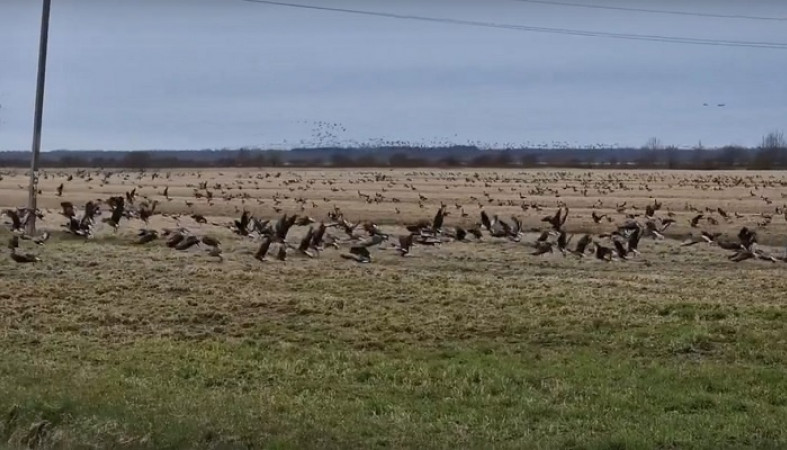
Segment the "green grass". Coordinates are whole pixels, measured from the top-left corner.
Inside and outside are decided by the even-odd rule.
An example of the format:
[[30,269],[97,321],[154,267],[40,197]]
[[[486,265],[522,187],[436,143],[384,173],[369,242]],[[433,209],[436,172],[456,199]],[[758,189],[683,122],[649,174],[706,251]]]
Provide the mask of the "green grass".
[[318,260],[257,263],[244,253],[252,244],[228,241],[227,260],[222,265],[201,254],[179,254],[157,245],[138,249],[118,239],[111,242],[57,241],[41,250],[42,264],[22,267],[2,258],[0,313],[0,443],[14,448],[438,448],[784,448],[787,444],[787,372],[787,331],[783,316],[784,266],[755,262],[733,266],[719,250],[695,247],[685,252],[671,243],[642,243],[649,265],[637,262],[607,264],[559,257],[535,258],[521,245],[493,242],[417,249],[409,260],[381,251],[374,264],[365,266],[344,262],[328,251]]

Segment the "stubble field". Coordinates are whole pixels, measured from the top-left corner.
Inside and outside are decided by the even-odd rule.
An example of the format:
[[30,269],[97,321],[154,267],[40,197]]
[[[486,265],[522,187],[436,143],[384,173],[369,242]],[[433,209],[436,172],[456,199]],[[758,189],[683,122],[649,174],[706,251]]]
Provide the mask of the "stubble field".
[[[18,265],[5,255],[0,260],[0,444],[22,448],[780,448],[787,446],[787,373],[786,263],[752,260],[730,263],[728,251],[703,243],[682,247],[684,237],[704,231],[733,236],[743,225],[757,230],[759,241],[780,256],[787,242],[786,200],[787,172],[713,172],[413,170],[236,170],[136,172],[86,173],[47,171],[40,183],[41,228],[54,232],[42,247],[22,240],[23,251],[37,253],[42,262]],[[403,225],[433,216],[442,202],[448,206],[444,229],[477,223],[481,209],[502,219],[521,218],[525,232],[520,242],[490,237],[415,248],[402,258],[386,243],[374,250],[372,264],[359,264],[339,258],[348,245],[326,249],[314,260],[292,253],[286,261],[257,261],[252,257],[260,239],[237,236],[224,226],[246,209],[263,220],[292,212],[328,222],[327,213],[338,207],[349,221],[371,220],[392,236],[404,233]],[[643,238],[639,256],[611,262],[553,254],[531,256],[542,218],[567,205],[569,234],[610,232],[630,214],[642,222],[646,206],[662,202],[655,216],[676,219],[663,240]],[[148,226],[138,219],[122,220],[117,232],[99,221],[93,238],[85,240],[63,233],[59,202],[69,200],[80,209],[84,202],[122,194],[136,187],[137,205],[146,197],[160,202]],[[133,245],[137,229],[179,226],[222,240],[223,262],[199,249],[181,252],[166,247],[161,239],[145,245]],[[24,171],[4,170],[0,182],[0,207],[23,206],[26,200]],[[295,245],[308,227],[295,227],[289,239]],[[209,224],[197,224],[189,214],[205,214]],[[590,214],[609,215],[596,224]],[[688,222],[703,212],[695,228]]]

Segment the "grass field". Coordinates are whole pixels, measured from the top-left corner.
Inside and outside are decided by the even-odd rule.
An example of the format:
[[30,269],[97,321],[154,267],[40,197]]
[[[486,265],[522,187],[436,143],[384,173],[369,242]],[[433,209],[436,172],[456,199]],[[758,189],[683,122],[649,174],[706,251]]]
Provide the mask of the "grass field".
[[[657,198],[679,220],[671,231],[675,238],[698,230],[687,225],[694,208],[718,219],[718,226],[703,221],[700,229],[734,234],[742,225],[756,227],[766,213],[774,217],[757,231],[771,245],[782,248],[787,240],[787,223],[774,209],[784,204],[786,173],[521,171],[479,172],[385,170],[375,172],[295,171],[264,177],[250,171],[171,172],[154,180],[131,173],[64,182],[66,174],[51,172],[41,182],[45,229],[57,230],[64,219],[54,210],[62,199],[78,204],[138,187],[138,194],[160,200],[162,213],[150,222],[155,228],[179,224],[223,240],[225,261],[218,262],[201,251],[176,252],[159,241],[143,247],[130,244],[141,221],[124,222],[117,233],[99,226],[95,239],[83,241],[58,232],[41,248],[23,241],[24,251],[36,252],[43,261],[25,266],[0,257],[0,444],[15,448],[661,448],[787,448],[787,322],[785,264],[756,261],[729,263],[726,251],[705,244],[682,248],[679,240],[642,240],[640,258],[607,263],[588,258],[530,255],[533,232],[518,243],[500,239],[417,248],[405,259],[390,250],[377,250],[373,264],[361,265],[339,259],[338,251],[326,250],[318,259],[297,258],[261,263],[250,257],[258,242],[233,236],[227,228],[196,224],[186,215],[193,211],[209,215],[212,222],[228,222],[244,206],[260,217],[273,218],[275,207],[321,219],[336,205],[350,218],[377,220],[385,231],[401,232],[400,224],[432,216],[441,201],[450,205],[447,226],[476,222],[481,201],[488,213],[519,216],[533,228],[562,201],[572,210],[567,225],[570,231],[608,232],[625,217],[614,207],[626,200],[628,213],[638,213]],[[6,171],[0,181],[0,202],[6,207],[24,204],[24,173]],[[219,183],[212,205],[191,195],[197,182]],[[593,207],[614,219],[596,225],[589,217]],[[720,206],[730,213],[729,222],[706,210]],[[357,193],[385,198],[369,204]],[[64,181],[63,199],[53,191]],[[160,192],[169,185],[169,202]]]

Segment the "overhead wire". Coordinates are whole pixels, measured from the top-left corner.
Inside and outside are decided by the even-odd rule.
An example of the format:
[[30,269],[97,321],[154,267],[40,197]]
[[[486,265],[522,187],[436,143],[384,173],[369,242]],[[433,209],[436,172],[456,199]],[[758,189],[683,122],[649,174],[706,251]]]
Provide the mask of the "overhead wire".
[[600,5],[546,0],[510,0],[517,2],[569,7],[606,10],[672,15],[714,18],[748,20],[771,21],[787,21],[787,17],[752,16],[748,15],[731,14],[709,13],[685,11],[654,9],[619,6]]
[[512,30],[529,32],[605,38],[693,45],[758,48],[764,49],[787,50],[787,43],[775,42],[714,39],[644,34],[618,33],[565,28],[543,27],[447,18],[385,12],[356,9],[323,6],[268,0],[240,0],[246,2],[297,9],[321,11],[357,15],[426,22],[475,27]]

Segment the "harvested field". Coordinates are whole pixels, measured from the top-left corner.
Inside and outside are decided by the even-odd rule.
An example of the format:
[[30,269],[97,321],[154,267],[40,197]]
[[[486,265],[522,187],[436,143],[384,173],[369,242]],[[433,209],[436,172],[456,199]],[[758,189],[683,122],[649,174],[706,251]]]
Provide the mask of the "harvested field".
[[[0,263],[0,442],[15,448],[779,448],[787,446],[787,388],[786,263],[751,259],[735,264],[726,257],[732,252],[704,242],[682,247],[684,237],[706,231],[734,238],[743,225],[756,231],[759,241],[772,255],[782,257],[787,239],[785,215],[787,173],[590,171],[292,170],[161,171],[156,175],[117,171],[107,179],[100,173],[46,171],[40,182],[41,227],[54,233],[41,247],[21,239],[22,250],[40,256],[38,264],[17,264],[5,255]],[[447,205],[444,229],[478,223],[481,207],[491,216],[522,218],[524,232],[519,241],[492,237],[414,246],[408,257],[400,257],[387,242],[374,249],[370,265],[340,259],[351,244],[326,249],[313,259],[292,252],[286,261],[253,259],[261,238],[236,235],[225,226],[245,208],[256,217],[275,220],[282,213],[296,213],[324,221],[337,206],[349,221],[374,220],[385,233],[402,234],[413,221],[432,218],[442,202]],[[599,234],[615,230],[629,215],[643,223],[646,205],[663,204],[654,216],[675,218],[664,239],[642,238],[639,256],[608,262],[556,252],[534,257],[532,244],[560,204],[568,208],[567,232]],[[137,206],[147,197],[160,203],[148,226],[138,219],[123,219],[116,231],[98,219],[91,239],[66,234],[59,202],[72,201],[80,213],[84,202],[122,194],[136,188]],[[133,245],[138,229],[178,227],[221,240],[222,261],[203,250],[174,251],[160,239],[144,245]],[[7,208],[25,204],[25,172],[5,170],[0,181],[0,204]],[[296,226],[287,240],[296,245],[309,227]],[[208,224],[196,224],[189,214],[205,214]],[[608,216],[595,223],[591,213]],[[4,226],[3,242],[12,235]],[[703,213],[693,228],[689,221]]]

